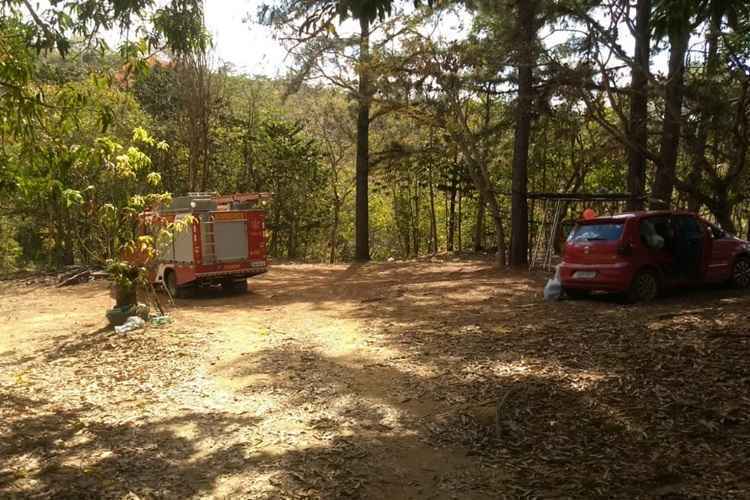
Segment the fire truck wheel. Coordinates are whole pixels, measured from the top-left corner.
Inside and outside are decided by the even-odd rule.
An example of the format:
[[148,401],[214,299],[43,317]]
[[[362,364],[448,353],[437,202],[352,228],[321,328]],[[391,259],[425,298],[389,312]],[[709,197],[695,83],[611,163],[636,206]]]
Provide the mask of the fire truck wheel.
[[224,292],[229,293],[246,293],[248,289],[247,282],[246,278],[243,280],[226,280],[222,281],[221,285]]
[[163,280],[164,286],[169,295],[174,298],[177,292],[176,279],[176,274],[173,270],[167,269],[164,274],[164,278]]
[[188,286],[178,287],[176,281],[176,273],[172,270],[166,270],[164,278],[164,282],[170,296],[174,298],[188,298],[192,295],[193,287]]
[[237,293],[246,293],[248,290],[248,286],[247,279],[241,279],[243,280],[235,281],[234,284],[234,291]]

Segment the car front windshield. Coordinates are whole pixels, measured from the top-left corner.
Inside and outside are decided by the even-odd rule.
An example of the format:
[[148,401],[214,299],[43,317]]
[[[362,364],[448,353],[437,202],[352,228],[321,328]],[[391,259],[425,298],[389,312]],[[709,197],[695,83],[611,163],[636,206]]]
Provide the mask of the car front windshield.
[[576,226],[569,236],[568,241],[572,242],[585,241],[615,241],[620,239],[624,227],[624,223],[600,223],[598,224],[580,224]]

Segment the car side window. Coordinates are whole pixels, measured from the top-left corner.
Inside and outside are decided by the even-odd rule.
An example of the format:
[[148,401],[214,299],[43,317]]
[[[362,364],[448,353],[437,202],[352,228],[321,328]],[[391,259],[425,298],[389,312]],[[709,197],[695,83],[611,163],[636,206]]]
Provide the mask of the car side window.
[[686,215],[677,215],[674,219],[675,232],[685,239],[702,239],[704,235],[703,231],[697,219]]
[[640,221],[640,232],[641,240],[647,248],[656,249],[662,249],[668,246],[671,239],[670,237],[668,220],[663,217],[651,217]]

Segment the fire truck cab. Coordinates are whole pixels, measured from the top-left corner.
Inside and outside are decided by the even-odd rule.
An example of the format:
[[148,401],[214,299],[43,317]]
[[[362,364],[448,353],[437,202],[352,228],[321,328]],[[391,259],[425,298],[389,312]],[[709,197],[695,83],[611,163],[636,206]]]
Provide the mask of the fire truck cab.
[[184,229],[173,233],[169,241],[160,243],[157,261],[151,266],[150,277],[153,283],[161,285],[174,297],[189,297],[198,286],[219,284],[228,291],[243,292],[247,291],[247,278],[267,272],[268,262],[266,251],[265,220],[265,205],[271,198],[270,193],[248,193],[220,196],[216,193],[190,193],[186,196],[175,197],[169,206],[161,207],[152,214],[163,224],[193,218]]

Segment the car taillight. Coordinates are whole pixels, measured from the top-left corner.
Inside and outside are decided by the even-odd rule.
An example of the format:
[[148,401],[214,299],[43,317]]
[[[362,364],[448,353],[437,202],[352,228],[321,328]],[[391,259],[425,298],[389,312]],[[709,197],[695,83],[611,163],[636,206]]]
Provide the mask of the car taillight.
[[627,242],[620,244],[617,248],[617,254],[623,256],[628,256],[632,255],[633,248],[631,243]]

